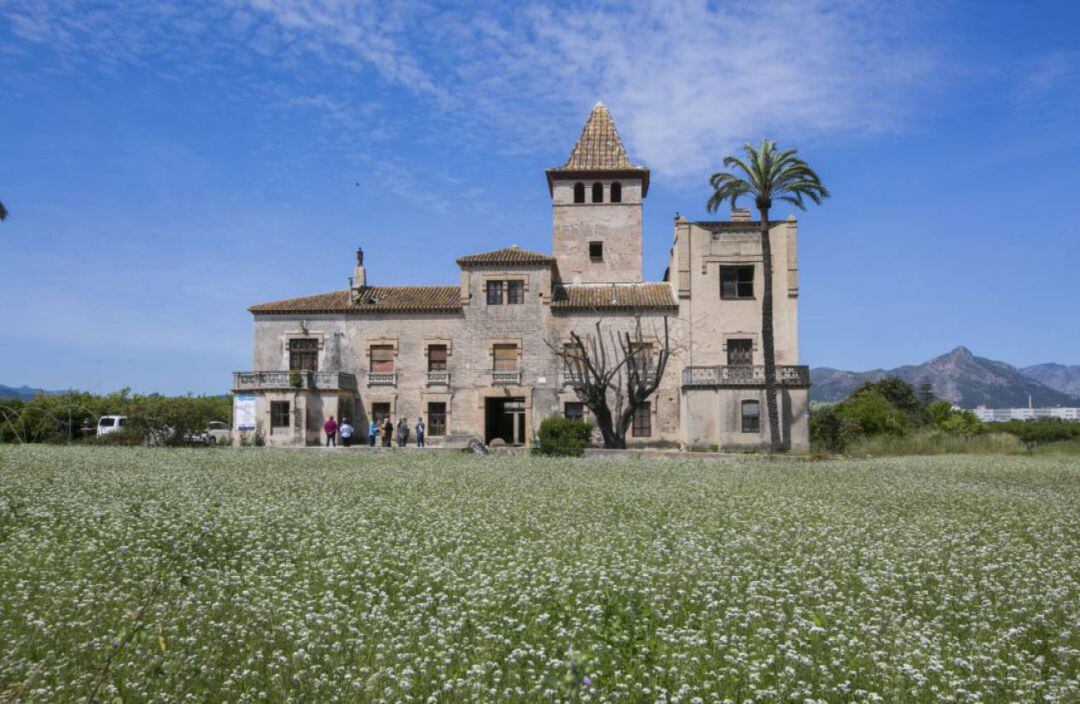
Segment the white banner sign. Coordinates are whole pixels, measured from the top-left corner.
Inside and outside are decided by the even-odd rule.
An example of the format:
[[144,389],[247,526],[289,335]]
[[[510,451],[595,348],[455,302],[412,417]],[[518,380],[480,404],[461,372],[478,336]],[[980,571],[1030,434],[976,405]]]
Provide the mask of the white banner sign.
[[250,431],[256,429],[256,396],[252,394],[237,394],[234,398],[234,425],[236,430],[241,431]]

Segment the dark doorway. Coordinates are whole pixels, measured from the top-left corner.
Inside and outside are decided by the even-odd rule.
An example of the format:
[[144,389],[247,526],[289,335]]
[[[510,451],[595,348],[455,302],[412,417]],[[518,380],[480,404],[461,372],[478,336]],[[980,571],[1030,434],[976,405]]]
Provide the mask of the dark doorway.
[[377,402],[371,404],[372,410],[372,417],[380,428],[385,422],[386,418],[390,416],[390,403],[386,402]]
[[487,398],[485,406],[485,442],[489,444],[497,438],[502,440],[507,444],[525,444],[525,402],[523,397],[509,397],[507,398]]

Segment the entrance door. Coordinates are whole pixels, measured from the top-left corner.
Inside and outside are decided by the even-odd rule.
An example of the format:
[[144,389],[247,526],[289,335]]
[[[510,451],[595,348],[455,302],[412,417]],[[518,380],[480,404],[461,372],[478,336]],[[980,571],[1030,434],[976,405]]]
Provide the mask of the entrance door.
[[497,438],[508,444],[525,444],[525,402],[523,397],[511,397],[509,398],[487,398],[485,405],[485,442],[489,444]]
[[381,428],[385,422],[386,418],[390,415],[390,403],[386,402],[377,402],[371,404],[372,412],[372,418],[376,420],[377,427]]

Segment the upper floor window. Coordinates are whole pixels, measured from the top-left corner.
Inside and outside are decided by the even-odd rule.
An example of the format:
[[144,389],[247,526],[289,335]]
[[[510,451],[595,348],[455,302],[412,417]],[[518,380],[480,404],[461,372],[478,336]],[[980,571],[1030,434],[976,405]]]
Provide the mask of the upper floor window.
[[302,371],[318,371],[318,340],[311,338],[295,338],[288,341],[289,356],[289,370]]
[[393,373],[395,369],[394,349],[392,345],[372,345],[369,350],[370,354],[370,372],[375,373]]
[[754,266],[725,266],[720,268],[721,299],[727,299],[754,298]]
[[741,402],[741,431],[744,433],[756,433],[760,432],[760,402],[756,400],[746,400]]
[[518,368],[518,346],[515,344],[495,344],[493,350],[493,369],[496,371],[516,371]]
[[503,301],[503,281],[488,281],[486,284],[486,299],[488,305],[501,305]]
[[574,203],[586,203],[585,194],[585,183],[579,182],[574,184]]
[[729,366],[748,366],[753,364],[752,343],[752,339],[729,339],[727,342],[727,357]]
[[448,353],[447,345],[433,345],[428,346],[428,371],[446,371],[447,367]]
[[592,185],[592,203],[603,203],[603,183],[597,182]]
[[512,280],[507,282],[507,304],[524,304],[524,281],[518,280]]
[[592,262],[603,262],[603,242],[589,242],[589,257]]
[[651,371],[653,363],[653,347],[651,343],[639,343],[633,342],[630,346],[630,358],[628,361],[631,367],[639,374],[646,374]]
[[613,182],[610,188],[610,202],[615,203],[621,203],[621,183],[617,182]]

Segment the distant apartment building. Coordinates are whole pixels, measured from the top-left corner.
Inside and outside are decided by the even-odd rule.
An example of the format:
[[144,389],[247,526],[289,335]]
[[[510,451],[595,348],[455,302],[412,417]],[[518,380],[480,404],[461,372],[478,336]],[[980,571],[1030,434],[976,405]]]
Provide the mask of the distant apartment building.
[[1028,420],[1046,418],[1056,418],[1067,420],[1080,421],[1080,407],[1024,408],[1001,408],[993,409],[980,406],[973,411],[981,422],[1004,422],[1012,420]]
[[[676,346],[658,389],[634,417],[627,444],[701,448],[756,448],[768,446],[769,433],[761,336],[763,269],[760,227],[745,210],[733,211],[731,221],[696,222],[676,217],[666,273],[660,281],[643,280],[642,208],[649,189],[649,170],[630,161],[608,110],[598,102],[564,165],[546,171],[553,216],[552,254],[528,251],[515,246],[459,257],[456,286],[371,286],[362,251],[358,251],[350,289],[255,305],[253,370],[234,373],[237,430],[260,429],[273,446],[318,443],[321,426],[330,415],[349,418],[358,430],[388,417],[425,420],[429,444],[462,444],[473,438],[521,445],[530,443],[541,420],[549,416],[590,417],[558,352],[571,342],[571,334],[592,335],[597,321],[613,332],[629,331],[639,318],[650,339],[638,353],[646,366],[655,356],[665,318]],[[797,223],[794,218],[769,223],[773,269],[774,324],[781,434],[794,450],[808,447],[808,367],[798,365],[798,294]]]

